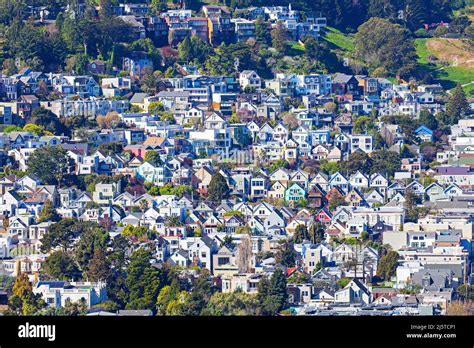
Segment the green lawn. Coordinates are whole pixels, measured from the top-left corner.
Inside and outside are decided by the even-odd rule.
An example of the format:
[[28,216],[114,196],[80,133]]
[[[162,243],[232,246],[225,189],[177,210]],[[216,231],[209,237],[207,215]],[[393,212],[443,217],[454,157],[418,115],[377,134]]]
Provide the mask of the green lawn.
[[288,41],[289,48],[288,52],[290,56],[292,56],[301,55],[305,53],[305,47],[300,44],[296,41],[290,41],[289,43]]
[[323,37],[324,41],[325,40],[337,48],[349,52],[354,52],[354,47],[353,38],[349,35],[345,34],[338,30],[334,28],[330,27],[326,27],[326,31]]
[[417,39],[415,40],[415,44],[416,52],[418,56],[418,63],[423,64],[428,64],[428,58],[430,55],[430,53],[426,46],[427,40],[427,39],[422,38],[424,39]]
[[[444,88],[449,89],[454,88],[457,83],[466,84],[474,81],[474,69],[462,66],[454,67],[448,67],[438,71],[442,66],[439,64],[429,64],[428,58],[431,54],[426,44],[428,39],[416,39],[415,42],[416,51],[418,55],[418,63],[422,65],[427,69],[433,72],[433,76],[438,82],[442,84]],[[474,84],[465,87],[465,91],[469,93],[474,90]]]

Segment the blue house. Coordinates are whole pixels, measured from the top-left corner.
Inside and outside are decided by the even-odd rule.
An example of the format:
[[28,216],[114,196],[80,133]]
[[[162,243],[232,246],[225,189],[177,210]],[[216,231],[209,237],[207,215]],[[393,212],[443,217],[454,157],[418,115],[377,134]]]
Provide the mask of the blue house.
[[419,137],[422,141],[427,142],[429,142],[433,140],[433,131],[427,127],[423,125],[422,125],[416,129],[414,133],[415,133],[417,137]]
[[306,192],[304,188],[297,183],[293,183],[285,192],[285,200],[288,202],[292,201],[295,202],[305,199],[306,195]]

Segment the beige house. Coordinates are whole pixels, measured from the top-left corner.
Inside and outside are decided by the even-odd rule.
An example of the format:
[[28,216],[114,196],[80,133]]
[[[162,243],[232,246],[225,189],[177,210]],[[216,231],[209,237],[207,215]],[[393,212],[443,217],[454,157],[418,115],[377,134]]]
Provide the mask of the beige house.
[[268,192],[268,197],[272,199],[284,199],[286,188],[287,190],[287,185],[284,183],[278,181],[273,184]]

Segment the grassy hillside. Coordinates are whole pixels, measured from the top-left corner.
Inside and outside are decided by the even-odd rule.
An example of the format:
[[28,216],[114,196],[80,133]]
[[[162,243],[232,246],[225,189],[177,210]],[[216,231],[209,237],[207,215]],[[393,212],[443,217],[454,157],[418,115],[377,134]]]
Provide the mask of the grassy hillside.
[[342,52],[348,54],[352,53],[354,49],[353,38],[351,35],[345,34],[340,31],[336,29],[331,27],[327,27],[325,34],[323,35],[323,39],[329,43],[331,48]]
[[432,71],[433,75],[444,87],[449,89],[454,87],[458,83],[465,85],[466,92],[474,91],[474,53],[463,40],[459,39],[431,38],[429,39],[418,39],[415,41],[417,53],[419,57],[418,62],[425,68]]

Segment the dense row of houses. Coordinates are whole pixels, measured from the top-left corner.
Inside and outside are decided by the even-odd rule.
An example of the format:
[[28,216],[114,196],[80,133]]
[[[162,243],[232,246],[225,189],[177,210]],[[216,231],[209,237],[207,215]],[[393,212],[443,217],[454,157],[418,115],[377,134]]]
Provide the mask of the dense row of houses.
[[[407,136],[399,125],[381,121],[377,116],[405,115],[416,119],[423,109],[435,115],[445,110],[441,85],[415,85],[362,75],[330,74],[278,74],[266,80],[253,70],[238,71],[237,76],[210,76],[199,74],[196,68],[185,64],[181,77],[158,79],[156,93],[140,93],[137,78],[149,70],[151,61],[144,52],[135,52],[122,61],[128,77],[95,78],[106,69],[102,61],[89,62],[90,75],[82,76],[36,72],[26,68],[11,76],[0,76],[0,122],[5,125],[26,123],[34,111],[42,107],[58,117],[84,116],[92,118],[114,112],[122,128],[85,130],[70,135],[36,135],[27,131],[0,132],[0,165],[18,170],[1,176],[0,189],[0,273],[12,276],[26,273],[35,284],[33,292],[42,294],[48,305],[62,307],[69,300],[84,298],[89,307],[106,300],[105,283],[80,283],[40,280],[40,270],[48,255],[40,252],[43,237],[54,222],[37,220],[48,200],[61,217],[107,224],[112,240],[130,226],[151,229],[158,237],[150,239],[130,238],[131,249],[145,248],[152,253],[155,267],[165,262],[187,270],[206,268],[219,280],[220,291],[256,293],[259,281],[281,268],[288,278],[289,303],[296,313],[326,315],[370,313],[376,315],[445,314],[448,303],[458,298],[457,287],[471,282],[471,260],[474,196],[474,121],[465,118],[451,128],[451,135],[435,149],[438,165],[429,166],[420,145],[437,139],[436,130],[422,124]],[[236,12],[239,17],[232,18],[226,7],[205,5],[199,18],[188,9],[170,10],[151,17],[147,3],[113,6],[113,13],[131,25],[137,38],[152,37],[156,43],[165,40],[175,45],[191,34],[211,44],[246,41],[255,36],[255,20],[261,16],[274,25],[280,21],[296,40],[309,36],[317,37],[327,21],[321,16],[300,13],[289,7],[255,7]],[[109,175],[116,179],[99,181],[87,190],[46,184],[33,174],[19,175],[29,170],[29,159],[36,149],[46,146],[61,146],[70,157],[69,175]],[[402,154],[408,143],[412,156],[404,157],[393,176],[384,168],[365,171],[360,168],[326,171],[319,168],[321,162],[336,164],[358,154],[369,155],[380,148],[378,134],[390,150]],[[376,286],[377,270],[387,245],[400,256],[394,276],[382,287]],[[222,175],[229,189],[228,197],[217,202],[208,199],[209,187],[215,176]],[[287,268],[277,261],[277,253],[287,239],[294,240],[295,266]],[[356,119],[370,115],[376,131],[354,130]],[[142,184],[159,189],[185,187],[184,194],[159,194],[147,192]],[[174,123],[164,120],[151,108],[158,104],[173,117]],[[98,147],[112,143],[119,143],[124,151],[109,154]],[[410,220],[408,212],[415,207],[428,209],[424,217]],[[149,152],[158,154],[158,161],[144,160]],[[57,99],[43,101],[42,95],[56,93]],[[303,229],[313,237],[299,235]],[[289,100],[301,101],[296,107]],[[81,11],[80,6],[67,11]]]

